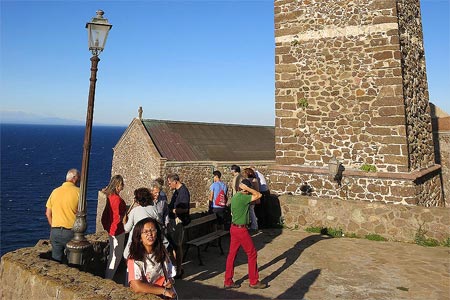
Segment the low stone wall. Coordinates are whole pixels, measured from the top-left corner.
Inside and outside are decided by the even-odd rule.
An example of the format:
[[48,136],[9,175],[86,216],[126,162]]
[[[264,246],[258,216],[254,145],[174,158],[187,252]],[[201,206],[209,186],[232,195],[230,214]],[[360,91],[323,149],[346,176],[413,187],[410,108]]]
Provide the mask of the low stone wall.
[[[190,192],[191,198],[191,204],[197,207],[207,207],[207,203],[210,192],[209,188],[213,181],[213,171],[217,170],[222,173],[222,181],[228,184],[232,181],[232,177],[230,169],[231,165],[236,164],[240,166],[242,172],[245,167],[254,166],[264,174],[267,172],[267,168],[275,163],[275,161],[259,161],[221,162],[217,161],[199,162],[171,162],[166,163],[163,177],[166,177],[170,173],[177,173],[180,177],[181,181],[185,183]],[[171,192],[166,190],[169,196],[171,196]]]
[[407,173],[379,172],[364,172],[360,170],[352,169],[347,169],[342,172],[343,179],[340,187],[337,182],[329,178],[328,169],[324,168],[293,166],[286,166],[276,165],[271,167],[267,177],[271,183],[270,189],[274,192],[280,195],[290,193],[296,195],[303,195],[302,187],[308,186],[309,191],[309,195],[316,197],[348,200],[373,201],[385,203],[389,203],[409,205],[417,205],[429,207],[434,206],[446,206],[441,191],[441,185],[440,166],[438,165],[419,171]]
[[[10,252],[2,256],[0,267],[0,280],[1,284],[0,295],[0,299],[5,300],[28,299],[37,299],[41,300],[52,299],[64,300],[83,299],[107,300],[136,299],[161,299],[153,295],[147,295],[137,294],[133,292],[128,288],[107,279],[63,265],[49,259],[51,248],[48,241],[40,241],[35,247],[25,248]],[[99,235],[87,238],[93,243],[99,243],[94,240],[99,238]],[[99,239],[106,239],[102,243],[107,241],[107,236],[103,234]]]
[[279,197],[284,223],[287,227],[296,227],[303,229],[310,227],[323,227],[340,229],[347,234],[353,233],[362,237],[368,234],[378,234],[390,240],[412,242],[420,227],[425,232],[425,236],[439,241],[443,241],[450,237],[450,208],[410,206],[371,202],[349,201],[291,195],[284,195]]

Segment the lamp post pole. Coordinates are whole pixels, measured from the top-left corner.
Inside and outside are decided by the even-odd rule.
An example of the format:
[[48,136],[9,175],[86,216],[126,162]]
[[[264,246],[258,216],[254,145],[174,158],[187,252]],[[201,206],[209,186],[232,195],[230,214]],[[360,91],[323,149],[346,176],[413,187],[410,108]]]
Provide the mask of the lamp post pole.
[[93,55],[91,58],[91,72],[87,111],[85,133],[83,147],[82,165],[80,183],[80,192],[76,217],[73,227],[74,235],[73,239],[67,244],[68,256],[68,263],[72,265],[86,265],[88,256],[92,246],[89,241],[85,238],[85,232],[87,228],[86,215],[86,201],[88,173],[90,153],[95,93],[97,77],[98,63],[100,60],[98,56],[103,50],[109,30],[111,29],[112,25],[108,23],[108,20],[103,18],[104,11],[99,10],[96,17],[93,18],[91,22],[86,24],[88,31],[89,48]]

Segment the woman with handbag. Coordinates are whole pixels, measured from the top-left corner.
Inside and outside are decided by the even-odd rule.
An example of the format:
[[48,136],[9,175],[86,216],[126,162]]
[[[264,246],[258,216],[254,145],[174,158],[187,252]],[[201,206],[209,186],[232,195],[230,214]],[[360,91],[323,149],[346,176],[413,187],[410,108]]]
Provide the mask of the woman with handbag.
[[118,194],[124,189],[124,181],[122,175],[114,175],[111,179],[107,187],[102,190],[107,196],[107,205],[109,220],[110,225],[108,230],[109,238],[109,245],[110,249],[105,275],[105,279],[113,279],[122,258],[124,249],[125,235],[124,227],[122,220],[126,212],[126,203]]
[[147,293],[161,296],[170,299],[176,299],[177,295],[174,288],[174,282],[173,277],[176,273],[175,269],[170,260],[166,250],[162,242],[162,233],[157,221],[152,218],[145,218],[136,224],[132,233],[132,241],[130,247],[130,251],[127,262],[128,271],[129,275],[128,279],[130,287],[134,292],[141,293]]

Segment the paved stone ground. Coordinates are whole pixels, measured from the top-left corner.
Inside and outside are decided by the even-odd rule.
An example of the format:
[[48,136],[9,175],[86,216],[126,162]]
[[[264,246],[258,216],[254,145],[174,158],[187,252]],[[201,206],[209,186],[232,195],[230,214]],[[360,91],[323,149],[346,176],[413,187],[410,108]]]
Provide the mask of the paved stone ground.
[[354,299],[450,299],[450,248],[444,247],[429,248],[407,243],[370,241],[365,239],[335,238],[288,229],[266,229],[252,236],[258,251],[258,262],[261,281],[267,283],[269,287],[263,290],[253,290],[248,287],[247,267],[245,254],[241,249],[236,260],[235,281],[242,284],[241,289],[223,290],[226,255],[228,253],[229,236],[222,242],[226,254],[220,257],[219,247],[209,247],[207,252],[201,252],[204,265],[199,267],[195,248],[189,250],[187,261],[184,263],[185,275],[183,279],[176,281],[176,287],[181,299]]

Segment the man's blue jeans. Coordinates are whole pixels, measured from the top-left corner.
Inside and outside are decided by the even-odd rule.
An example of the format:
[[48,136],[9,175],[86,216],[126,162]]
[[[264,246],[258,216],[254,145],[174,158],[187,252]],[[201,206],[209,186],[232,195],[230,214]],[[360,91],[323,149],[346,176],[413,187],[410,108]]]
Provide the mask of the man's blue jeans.
[[52,227],[51,230],[50,237],[50,241],[52,245],[52,258],[57,261],[62,262],[65,257],[64,251],[66,247],[66,244],[73,238],[74,234],[74,233],[71,229],[67,229],[63,227]]

